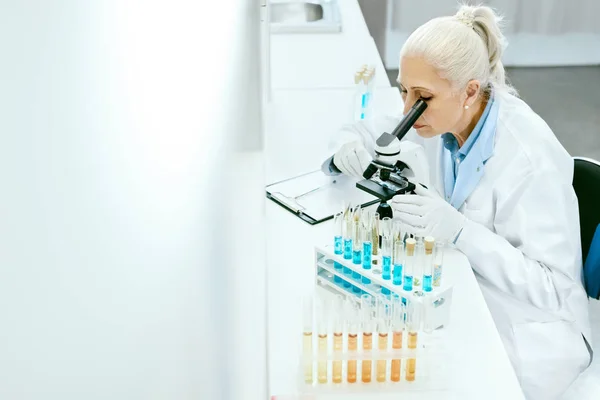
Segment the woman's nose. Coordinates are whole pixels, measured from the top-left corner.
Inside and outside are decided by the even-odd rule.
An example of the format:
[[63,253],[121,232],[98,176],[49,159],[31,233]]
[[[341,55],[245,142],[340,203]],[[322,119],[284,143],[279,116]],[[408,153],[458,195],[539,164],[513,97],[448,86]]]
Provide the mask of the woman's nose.
[[406,115],[410,109],[414,104],[416,100],[411,96],[409,95],[407,95],[404,102],[403,113],[403,115]]

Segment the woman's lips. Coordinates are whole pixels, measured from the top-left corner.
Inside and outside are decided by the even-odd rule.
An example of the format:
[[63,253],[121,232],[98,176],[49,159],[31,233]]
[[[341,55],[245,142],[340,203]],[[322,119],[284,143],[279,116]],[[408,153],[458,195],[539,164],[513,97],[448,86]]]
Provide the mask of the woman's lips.
[[420,129],[426,126],[427,125],[423,125],[415,124],[413,126],[414,129]]

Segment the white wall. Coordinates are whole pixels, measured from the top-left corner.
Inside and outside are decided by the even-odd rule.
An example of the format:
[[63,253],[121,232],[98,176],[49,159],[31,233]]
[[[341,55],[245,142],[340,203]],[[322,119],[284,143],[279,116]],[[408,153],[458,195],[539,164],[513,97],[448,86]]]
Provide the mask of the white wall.
[[[258,57],[258,9],[252,0],[230,2],[150,1],[7,0],[0,2],[0,246],[0,399],[194,399],[235,398],[262,399],[266,396],[264,256],[261,233],[245,236],[244,246],[232,245],[236,232],[246,233],[262,221],[261,156]],[[235,219],[227,199],[247,197],[245,207],[251,219]],[[233,193],[224,177],[233,176],[232,166],[245,165],[242,185]],[[243,265],[223,255],[254,249]],[[226,147],[243,134],[246,138],[234,153]]]

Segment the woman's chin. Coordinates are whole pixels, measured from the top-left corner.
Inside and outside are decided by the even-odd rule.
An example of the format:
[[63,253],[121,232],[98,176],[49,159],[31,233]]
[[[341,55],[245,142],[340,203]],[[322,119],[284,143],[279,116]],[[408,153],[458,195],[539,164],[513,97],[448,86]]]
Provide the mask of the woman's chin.
[[436,134],[429,126],[426,126],[416,129],[417,133],[420,137],[426,138],[430,138],[436,136]]

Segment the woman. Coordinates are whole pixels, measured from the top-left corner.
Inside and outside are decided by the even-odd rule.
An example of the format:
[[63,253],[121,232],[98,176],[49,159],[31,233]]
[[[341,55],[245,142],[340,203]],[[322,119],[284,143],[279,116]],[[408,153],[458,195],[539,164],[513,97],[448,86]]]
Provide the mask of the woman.
[[[429,106],[413,126],[418,134],[406,138],[422,144],[428,157],[431,173],[429,190],[419,185],[415,195],[398,195],[393,200],[394,216],[404,223],[408,231],[420,236],[429,235],[452,243],[468,257],[526,396],[531,399],[551,399],[559,396],[591,362],[590,332],[587,297],[582,284],[578,205],[572,186],[573,162],[545,122],[526,105],[506,82],[501,58],[504,40],[498,24],[499,19],[490,8],[462,6],[456,16],[433,19],[416,30],[408,39],[401,52],[399,81],[404,101],[404,114],[421,97]],[[392,118],[374,123],[376,130],[361,122],[342,130],[345,143],[333,157],[330,170],[360,176],[370,162],[374,139],[397,124],[398,120]]]

